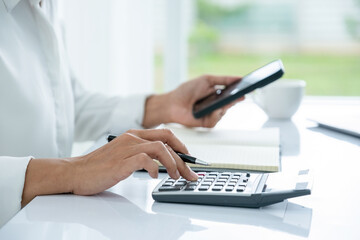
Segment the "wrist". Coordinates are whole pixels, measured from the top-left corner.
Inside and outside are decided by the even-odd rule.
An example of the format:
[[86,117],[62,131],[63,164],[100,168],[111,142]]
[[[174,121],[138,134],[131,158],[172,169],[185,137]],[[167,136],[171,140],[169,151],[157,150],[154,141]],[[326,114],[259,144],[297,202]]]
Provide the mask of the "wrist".
[[37,196],[41,195],[45,195],[61,193],[68,193],[73,192],[73,170],[72,165],[70,160],[66,159],[31,159],[29,163],[26,171],[25,180],[22,199],[22,205],[24,206]]
[[143,122],[143,124],[142,124],[144,128],[150,128],[163,123],[169,123],[172,121],[171,116],[171,110],[170,106],[171,106],[170,100],[171,100],[169,92],[165,94],[163,94],[153,95],[147,98],[145,105],[145,112]]

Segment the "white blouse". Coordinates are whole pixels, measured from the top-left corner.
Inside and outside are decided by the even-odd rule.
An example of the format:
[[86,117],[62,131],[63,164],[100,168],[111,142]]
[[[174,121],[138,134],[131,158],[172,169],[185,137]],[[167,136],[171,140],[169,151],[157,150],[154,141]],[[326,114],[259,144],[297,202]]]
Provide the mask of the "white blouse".
[[128,97],[111,97],[88,92],[73,77],[70,70],[56,13],[56,0],[43,0],[40,8],[40,0],[0,0],[0,227],[20,210],[26,168],[31,156],[35,158],[70,157],[73,140],[94,140],[107,133],[119,134],[131,128],[141,128],[146,94]]

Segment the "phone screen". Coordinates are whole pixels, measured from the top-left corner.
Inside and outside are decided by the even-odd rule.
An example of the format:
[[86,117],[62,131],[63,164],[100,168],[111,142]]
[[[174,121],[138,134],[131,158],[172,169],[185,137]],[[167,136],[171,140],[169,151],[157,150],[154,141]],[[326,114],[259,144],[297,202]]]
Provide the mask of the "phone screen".
[[[254,71],[243,77],[241,81],[236,82],[228,86],[222,90],[218,90],[212,94],[202,99],[195,103],[193,110],[195,113],[217,103],[222,101],[237,94],[239,94],[235,98],[240,98],[252,90],[251,87],[257,84],[267,78],[279,72],[283,67],[281,61],[277,60],[266,65]],[[241,94],[238,93],[242,91],[244,92]],[[250,91],[246,91],[247,88]]]

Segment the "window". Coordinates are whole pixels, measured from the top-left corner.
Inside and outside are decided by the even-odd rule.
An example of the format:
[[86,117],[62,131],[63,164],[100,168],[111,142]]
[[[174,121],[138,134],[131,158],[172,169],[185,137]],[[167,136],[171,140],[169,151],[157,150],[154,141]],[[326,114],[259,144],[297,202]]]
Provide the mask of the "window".
[[[182,6],[183,15],[179,17],[182,21],[177,24],[186,26],[187,51],[185,55],[187,68],[187,79],[206,73],[217,74],[244,75],[254,69],[272,60],[279,58],[283,60],[286,71],[284,78],[302,79],[307,82],[306,95],[360,96],[360,0],[298,0],[294,1],[280,0],[269,1],[263,0],[193,0]],[[157,48],[157,55],[155,63],[158,83],[154,85],[158,91],[163,91],[162,73],[164,65],[161,57],[162,53],[167,54],[163,49]],[[171,15],[167,15],[164,21],[168,21]],[[177,1],[168,1],[168,5]],[[165,83],[169,77],[165,76]]]

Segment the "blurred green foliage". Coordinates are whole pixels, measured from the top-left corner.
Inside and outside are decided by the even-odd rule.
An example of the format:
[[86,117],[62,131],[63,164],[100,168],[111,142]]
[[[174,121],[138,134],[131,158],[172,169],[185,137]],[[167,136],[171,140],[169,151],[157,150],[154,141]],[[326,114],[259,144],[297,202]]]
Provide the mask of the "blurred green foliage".
[[277,58],[281,58],[284,64],[285,70],[284,78],[298,79],[302,79],[307,82],[306,95],[331,96],[360,96],[360,56],[346,56],[311,54],[292,54],[270,55],[240,54],[218,53],[213,55],[201,56],[195,58],[191,58],[189,64],[189,79],[206,73],[211,74],[242,76],[259,67]]
[[199,20],[211,25],[226,18],[232,18],[230,17],[241,15],[245,13],[249,7],[249,4],[233,5],[230,7],[226,7],[222,5],[219,5],[207,0],[197,0],[198,18]]
[[[342,56],[330,55],[308,54],[283,54],[279,56],[269,55],[265,55],[225,53],[218,53],[211,55],[205,55],[192,58],[189,59],[189,79],[205,74],[232,75],[239,76],[243,76],[255,69],[277,58],[281,58],[284,64],[285,70],[284,78],[299,79],[305,80],[307,84],[306,89],[306,95],[317,96],[360,96],[360,57],[356,56]],[[156,74],[155,91],[159,93],[163,92],[163,62],[161,57],[157,56],[155,60],[155,72]]]
[[199,21],[191,34],[189,39],[190,47],[190,54],[191,56],[198,55],[203,55],[210,54],[216,52],[217,48],[217,45],[219,41],[219,35],[218,31],[207,24],[203,22]]
[[189,41],[190,45],[190,55],[201,55],[212,54],[218,50],[217,49],[221,34],[219,29],[217,25],[218,22],[230,17],[241,15],[245,13],[247,9],[247,5],[237,6],[229,8],[213,3],[207,0],[197,0],[197,9],[198,11],[197,22],[193,30],[190,35]]

